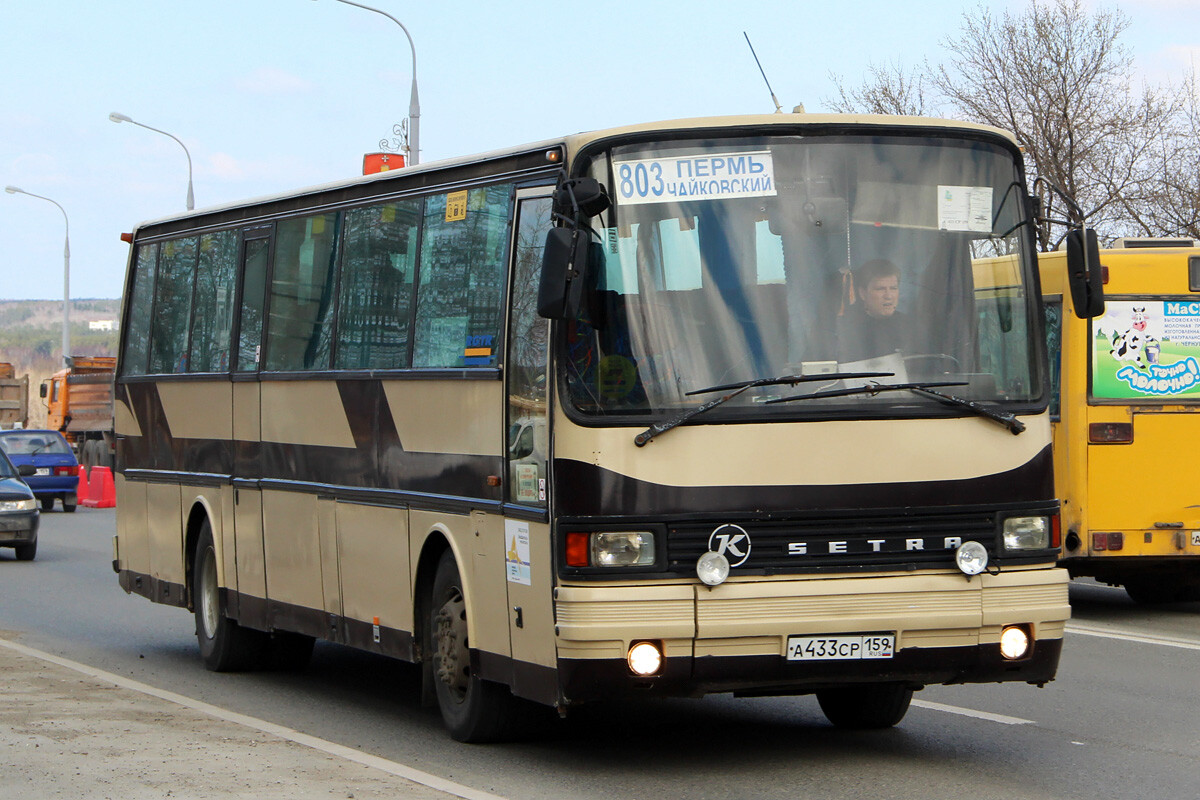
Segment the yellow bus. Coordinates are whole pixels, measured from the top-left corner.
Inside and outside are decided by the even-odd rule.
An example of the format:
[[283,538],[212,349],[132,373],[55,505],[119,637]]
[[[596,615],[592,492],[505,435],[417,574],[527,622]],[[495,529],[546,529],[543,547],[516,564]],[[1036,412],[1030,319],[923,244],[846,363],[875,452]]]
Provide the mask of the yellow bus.
[[[315,638],[421,663],[425,689],[457,740],[496,740],[529,702],[559,709],[615,697],[815,694],[828,719],[843,727],[887,727],[901,721],[914,691],[930,684],[1013,681],[1042,685],[1055,677],[1068,607],[1053,485],[1043,316],[1021,153],[1010,135],[992,128],[930,119],[776,114],[642,124],[394,171],[144,223],[132,234],[117,382],[118,518],[114,566],[126,591],[194,611],[202,658],[215,671],[305,661]],[[1002,269],[980,260],[1009,254]]]
[[1066,285],[1066,256],[1064,252],[1043,253],[1040,259],[1055,398],[1053,431],[1057,493],[1063,503],[1064,563],[1073,577],[1088,576],[1121,587],[1138,603],[1200,600],[1200,504],[1190,454],[1200,442],[1200,250],[1192,240],[1131,239],[1101,253],[1106,307],[1103,315],[1090,320],[1076,318]]

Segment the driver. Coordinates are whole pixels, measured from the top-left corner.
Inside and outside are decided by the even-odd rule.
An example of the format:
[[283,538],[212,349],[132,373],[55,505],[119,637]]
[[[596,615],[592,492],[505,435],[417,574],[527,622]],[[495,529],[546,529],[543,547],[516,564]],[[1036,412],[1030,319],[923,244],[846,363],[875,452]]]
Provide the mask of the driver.
[[910,324],[907,316],[898,310],[900,294],[900,270],[891,260],[875,259],[866,262],[853,270],[854,300],[839,321],[839,362],[852,362],[887,355],[908,349],[910,337]]

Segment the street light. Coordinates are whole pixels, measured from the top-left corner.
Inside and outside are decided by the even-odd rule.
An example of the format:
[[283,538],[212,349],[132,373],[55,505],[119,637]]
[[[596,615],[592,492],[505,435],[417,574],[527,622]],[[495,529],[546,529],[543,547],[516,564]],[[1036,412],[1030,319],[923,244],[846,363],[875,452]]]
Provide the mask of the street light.
[[418,94],[417,73],[415,45],[407,29],[398,19],[379,9],[349,0],[336,0],[339,2],[383,15],[399,25],[408,39],[412,53],[412,78],[409,114],[409,165],[415,165],[419,163],[419,120],[420,114]]
[[111,112],[108,116],[110,120],[115,123],[127,122],[167,136],[175,141],[183,148],[188,164],[188,182],[186,204],[186,208],[190,211],[194,209],[194,200],[192,174],[192,163],[189,151],[181,140],[167,132],[138,122],[123,114],[116,112]]
[[65,209],[58,203],[50,198],[28,192],[14,186],[5,186],[5,191],[10,194],[23,194],[52,203],[62,212],[66,226],[64,249],[64,273],[62,339],[62,354],[65,366],[70,366],[69,299],[70,254],[69,245],[69,221]]

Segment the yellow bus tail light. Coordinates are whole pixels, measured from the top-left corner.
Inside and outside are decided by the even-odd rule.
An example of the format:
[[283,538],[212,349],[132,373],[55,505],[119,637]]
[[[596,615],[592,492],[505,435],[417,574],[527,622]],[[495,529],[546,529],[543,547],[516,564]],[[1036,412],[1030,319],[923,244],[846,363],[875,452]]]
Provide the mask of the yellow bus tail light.
[[1123,532],[1094,532],[1092,538],[1093,542],[1092,551],[1118,551],[1123,550],[1124,539]]
[[1089,443],[1096,444],[1127,444],[1133,442],[1133,423],[1107,422],[1089,423]]

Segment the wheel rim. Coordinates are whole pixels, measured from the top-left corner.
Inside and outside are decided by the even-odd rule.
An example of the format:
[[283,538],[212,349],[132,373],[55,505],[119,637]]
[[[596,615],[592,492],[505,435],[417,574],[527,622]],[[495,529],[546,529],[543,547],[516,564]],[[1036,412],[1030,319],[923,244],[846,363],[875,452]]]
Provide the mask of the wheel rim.
[[200,594],[199,603],[201,618],[205,636],[210,639],[215,637],[219,618],[219,612],[216,567],[213,550],[210,546],[204,550],[201,557],[200,579],[198,588]]
[[468,692],[470,675],[465,604],[461,592],[455,590],[444,602],[435,616],[437,660],[435,666],[435,677],[450,693],[456,702],[462,702]]

